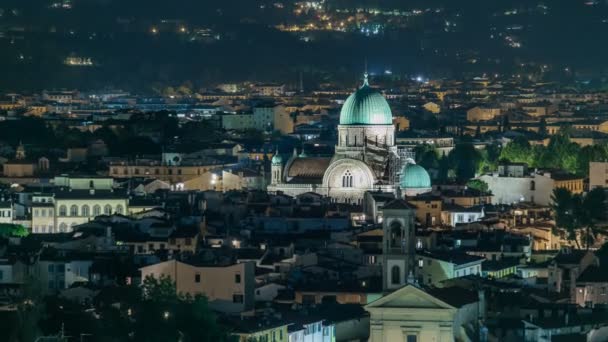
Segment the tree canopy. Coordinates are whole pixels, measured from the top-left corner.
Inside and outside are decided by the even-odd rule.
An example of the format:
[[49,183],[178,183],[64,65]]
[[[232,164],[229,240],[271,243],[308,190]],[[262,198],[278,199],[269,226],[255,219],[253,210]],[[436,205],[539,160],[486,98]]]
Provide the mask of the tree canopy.
[[577,235],[581,229],[585,229],[584,236],[584,241],[587,248],[593,241],[593,231],[596,223],[606,219],[606,197],[604,188],[595,188],[585,195],[579,194],[574,194],[565,188],[556,188],[553,192],[551,199],[557,227],[566,229],[568,233],[568,239],[576,243],[580,247]]
[[17,224],[0,223],[0,237],[5,237],[3,238],[12,237],[25,237],[29,235],[29,230],[23,226],[18,224]]

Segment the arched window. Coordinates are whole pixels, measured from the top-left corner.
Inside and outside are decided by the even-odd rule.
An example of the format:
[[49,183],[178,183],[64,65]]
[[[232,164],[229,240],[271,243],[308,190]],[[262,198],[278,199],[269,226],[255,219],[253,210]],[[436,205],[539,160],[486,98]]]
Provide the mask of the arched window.
[[70,216],[78,216],[78,207],[76,205],[72,205],[70,208]]
[[112,211],[112,209],[111,204],[110,206],[109,204],[104,206],[104,214],[107,215],[111,215]]
[[348,188],[353,187],[353,176],[350,170],[346,170],[346,171],[343,176],[342,181],[342,187]]
[[101,207],[98,205],[94,205],[93,208],[93,216],[99,216],[101,213]]
[[395,285],[401,283],[400,270],[399,266],[395,265],[391,267],[391,284]]
[[114,211],[118,214],[123,214],[123,206],[121,205],[117,205],[116,207],[116,211]]
[[88,205],[83,205],[81,208],[81,215],[87,217],[91,216],[90,215],[90,209]]
[[67,232],[67,224],[64,222],[62,222],[59,226],[59,231],[60,233],[64,233]]
[[402,242],[404,238],[401,224],[397,221],[393,221],[390,225],[390,247],[393,248],[398,248],[402,246]]
[[67,216],[67,207],[65,205],[61,205],[59,208],[59,216]]

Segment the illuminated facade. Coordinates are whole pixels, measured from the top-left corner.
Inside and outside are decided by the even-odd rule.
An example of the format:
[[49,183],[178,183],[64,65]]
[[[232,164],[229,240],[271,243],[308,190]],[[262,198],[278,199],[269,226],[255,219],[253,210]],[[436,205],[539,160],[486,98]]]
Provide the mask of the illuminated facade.
[[[366,75],[363,85],[347,98],[341,110],[338,131],[338,143],[333,157],[317,157],[307,156],[303,151],[300,155],[294,150],[293,156],[283,163],[284,159],[277,155],[273,158],[271,184],[267,187],[270,192],[282,192],[292,196],[308,192],[315,192],[329,197],[336,202],[353,203],[360,204],[366,191],[395,192],[399,184],[399,173],[403,183],[406,161],[400,157],[395,141],[395,128],[391,110],[385,98],[377,91],[369,86]],[[430,183],[423,188],[430,191]],[[419,167],[425,174],[425,170]]]

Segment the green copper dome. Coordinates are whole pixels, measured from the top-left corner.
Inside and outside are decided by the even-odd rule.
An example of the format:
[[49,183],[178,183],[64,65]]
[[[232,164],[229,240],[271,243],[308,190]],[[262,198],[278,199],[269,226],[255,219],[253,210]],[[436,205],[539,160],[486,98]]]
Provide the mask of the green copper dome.
[[282,164],[283,161],[281,156],[279,154],[275,154],[272,158],[271,162],[276,165],[281,164]]
[[401,174],[400,179],[400,187],[403,189],[412,189],[431,188],[431,182],[430,177],[428,173],[423,167],[412,162],[413,163],[408,162],[404,167]]
[[385,98],[380,93],[369,86],[366,74],[363,86],[349,96],[342,107],[340,114],[340,125],[393,125],[391,110]]
[[271,160],[271,163],[274,165],[282,165],[283,161],[282,157],[281,156],[278,151],[278,147],[277,147],[273,156]]

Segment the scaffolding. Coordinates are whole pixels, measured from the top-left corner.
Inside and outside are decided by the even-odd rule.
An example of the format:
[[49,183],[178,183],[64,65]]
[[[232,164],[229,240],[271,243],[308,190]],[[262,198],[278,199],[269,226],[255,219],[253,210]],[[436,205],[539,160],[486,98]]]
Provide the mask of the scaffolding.
[[415,159],[415,153],[413,149],[409,147],[403,146],[396,146],[395,152],[391,154],[391,157],[389,161],[389,179],[391,184],[395,185],[399,184],[401,173],[408,159]]

